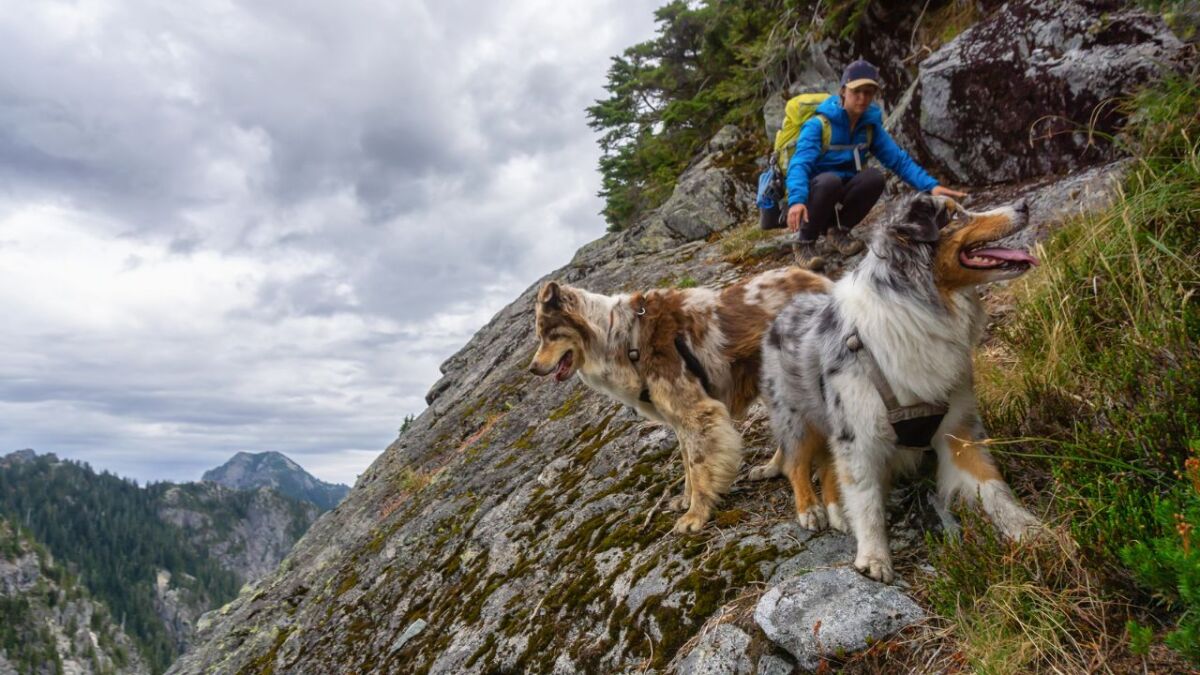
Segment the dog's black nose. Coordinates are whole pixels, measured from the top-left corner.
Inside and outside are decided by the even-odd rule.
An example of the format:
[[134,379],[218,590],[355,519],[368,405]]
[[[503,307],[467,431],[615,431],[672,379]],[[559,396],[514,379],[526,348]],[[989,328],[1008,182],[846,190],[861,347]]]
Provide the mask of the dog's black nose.
[[1022,215],[1029,215],[1029,206],[1027,200],[1023,199],[1013,206],[1016,212]]

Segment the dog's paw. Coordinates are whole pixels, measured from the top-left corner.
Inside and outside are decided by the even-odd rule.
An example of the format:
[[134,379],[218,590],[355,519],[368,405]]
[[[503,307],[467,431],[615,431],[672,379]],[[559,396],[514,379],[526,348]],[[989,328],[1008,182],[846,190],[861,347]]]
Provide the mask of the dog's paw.
[[1023,508],[1017,507],[1007,512],[1002,512],[994,521],[999,530],[1009,539],[1018,542],[1032,540],[1037,540],[1048,535],[1048,528],[1037,518]]
[[850,533],[850,527],[840,504],[836,503],[826,504],[829,526],[833,529],[843,533]]
[[708,519],[706,514],[689,511],[679,518],[674,525],[674,532],[682,534],[697,532],[703,528]]
[[670,511],[687,511],[690,506],[690,501],[687,494],[685,493],[677,496],[669,500],[667,504],[667,509]]
[[797,520],[800,525],[806,529],[814,531],[820,531],[826,528],[828,524],[826,509],[819,505],[814,504],[806,509],[797,513]]
[[894,581],[894,572],[890,558],[886,556],[865,556],[861,555],[856,558],[854,564],[857,570],[870,578],[877,581],[890,584]]
[[747,476],[747,480],[752,481],[756,481],[769,479],[777,477],[782,474],[780,468],[772,462],[769,462],[755,467],[750,470]]

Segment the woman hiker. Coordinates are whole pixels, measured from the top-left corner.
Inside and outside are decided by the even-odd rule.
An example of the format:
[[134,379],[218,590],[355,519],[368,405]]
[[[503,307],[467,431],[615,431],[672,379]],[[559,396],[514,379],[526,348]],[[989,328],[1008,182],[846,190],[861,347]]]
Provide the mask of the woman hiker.
[[[865,166],[868,155],[873,154],[888,168],[916,190],[959,198],[966,197],[965,193],[943,187],[898,146],[883,127],[881,108],[873,102],[880,88],[878,71],[874,65],[860,59],[848,65],[843,72],[839,95],[831,96],[818,106],[813,117],[804,123],[788,166],[786,182],[788,195],[787,226],[794,235],[792,241],[797,264],[810,269],[822,269],[825,263],[816,250],[817,238],[827,232],[827,240],[841,255],[850,256],[862,250],[863,243],[849,237],[850,230],[864,218],[881,196],[884,186],[884,176],[877,168]],[[823,116],[830,128],[828,143],[823,143]]]

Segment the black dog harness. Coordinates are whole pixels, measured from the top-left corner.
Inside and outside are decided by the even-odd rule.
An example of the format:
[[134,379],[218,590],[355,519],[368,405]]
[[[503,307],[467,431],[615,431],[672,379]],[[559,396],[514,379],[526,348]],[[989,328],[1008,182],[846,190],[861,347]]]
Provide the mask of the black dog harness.
[[908,406],[900,406],[897,398],[883,374],[875,358],[856,332],[847,337],[846,345],[853,352],[860,356],[874,387],[880,395],[886,407],[888,420],[897,436],[898,445],[915,448],[925,448],[930,446],[933,437],[949,409],[946,403],[928,403],[924,402]]
[[[688,345],[685,336],[681,333],[675,336],[674,345],[684,363],[687,370],[698,379],[707,395],[713,397],[711,382],[701,362]],[[640,357],[640,350],[638,349],[640,329],[640,317],[644,316],[646,312],[644,301],[640,298],[635,306],[635,318],[630,338],[630,346],[627,351],[627,356],[641,378],[641,374],[638,368]],[[648,387],[643,380],[643,385],[638,398],[643,402],[652,403]]]

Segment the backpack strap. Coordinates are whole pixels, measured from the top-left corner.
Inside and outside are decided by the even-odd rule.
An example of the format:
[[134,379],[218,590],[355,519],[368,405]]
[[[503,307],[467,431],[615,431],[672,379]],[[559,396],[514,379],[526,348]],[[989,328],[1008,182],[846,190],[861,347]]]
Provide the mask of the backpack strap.
[[867,139],[865,143],[853,144],[843,144],[831,145],[827,142],[830,136],[829,131],[830,127],[828,121],[822,116],[816,115],[822,119],[826,132],[823,136],[823,144],[822,153],[832,150],[850,150],[853,154],[855,165],[855,170],[861,172],[863,167],[862,153],[867,150],[873,145],[874,129],[874,125],[868,125],[867,130]]
[[[819,120],[822,126],[822,138],[821,151],[822,155],[831,150],[852,150],[854,159],[856,171],[862,171],[863,167],[862,153],[873,145],[874,125],[867,126],[867,139],[865,143],[853,144],[831,144],[832,130],[831,124],[827,117],[820,113],[816,113],[811,117]],[[789,157],[794,154],[795,146],[798,141],[798,137],[783,147],[788,151],[778,156],[781,161],[784,156]],[[780,166],[786,173],[787,167]]]
[[812,116],[818,119],[822,126],[821,149],[821,153],[823,154],[828,151],[831,147],[832,126],[829,120],[824,114],[816,113]]

